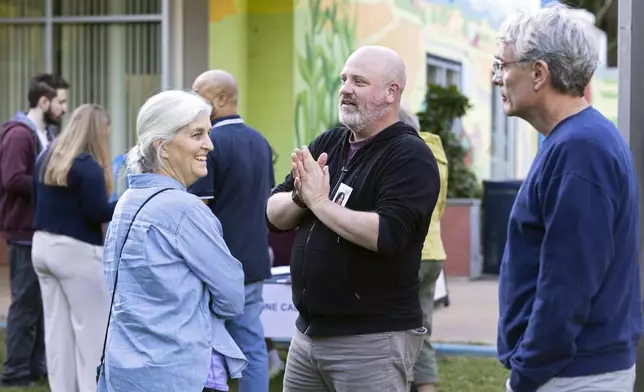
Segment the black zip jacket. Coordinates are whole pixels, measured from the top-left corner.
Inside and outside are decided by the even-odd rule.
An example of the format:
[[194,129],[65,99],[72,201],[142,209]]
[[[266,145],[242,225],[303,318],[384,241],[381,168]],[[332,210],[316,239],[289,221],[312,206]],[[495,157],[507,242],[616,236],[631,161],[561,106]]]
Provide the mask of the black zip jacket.
[[[328,164],[331,177],[331,198],[342,182],[353,188],[345,207],[357,211],[376,212],[379,216],[378,252],[374,252],[345,240],[332,231],[308,211],[300,223],[294,240],[290,263],[294,306],[300,311],[296,326],[300,332],[313,336],[329,336],[363,334],[413,329],[422,326],[422,313],[419,300],[419,271],[422,248],[440,189],[439,173],[434,156],[415,130],[400,121],[377,134],[372,141],[356,152],[350,162],[346,162],[349,145],[350,130],[343,128],[335,128],[320,135],[308,146],[315,160],[323,151],[328,154]],[[294,180],[291,174],[272,193],[292,192]],[[268,221],[271,231],[280,231]]]

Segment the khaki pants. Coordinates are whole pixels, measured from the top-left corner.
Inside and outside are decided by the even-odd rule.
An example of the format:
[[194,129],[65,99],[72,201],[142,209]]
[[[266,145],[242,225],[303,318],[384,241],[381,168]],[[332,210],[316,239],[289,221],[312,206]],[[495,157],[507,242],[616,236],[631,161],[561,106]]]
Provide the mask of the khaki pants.
[[432,320],[434,305],[434,299],[436,284],[438,278],[443,268],[443,262],[432,260],[422,260],[419,273],[420,285],[419,293],[421,306],[423,311],[424,326],[428,332],[425,336],[422,347],[414,368],[414,385],[435,384],[439,382],[435,353],[433,347],[430,341],[432,329]]
[[57,235],[41,231],[34,233],[32,253],[33,264],[41,286],[45,324],[45,340],[48,375],[51,392],[94,392],[96,388],[96,367],[99,363],[109,309],[110,300],[102,266],[102,247],[93,245],[65,236]]
[[414,366],[425,332],[421,330],[401,331],[371,334],[312,338],[296,330],[289,350],[284,378],[283,392],[402,392],[409,391]]

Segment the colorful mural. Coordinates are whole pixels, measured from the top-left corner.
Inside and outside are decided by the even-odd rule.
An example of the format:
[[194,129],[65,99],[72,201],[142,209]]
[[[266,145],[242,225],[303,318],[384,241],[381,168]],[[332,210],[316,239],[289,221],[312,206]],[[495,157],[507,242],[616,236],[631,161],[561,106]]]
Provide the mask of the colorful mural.
[[[403,97],[404,104],[413,110],[421,110],[428,80],[427,55],[459,64],[461,68],[459,84],[462,92],[470,98],[473,107],[462,121],[462,140],[470,152],[468,159],[472,167],[480,178],[488,178],[491,164],[490,155],[492,117],[491,67],[496,47],[496,36],[499,25],[508,14],[521,8],[539,8],[539,0],[519,2],[500,0],[308,0],[300,2],[296,9],[296,32],[295,36],[296,80],[295,138],[298,146],[337,122],[337,97],[339,86],[338,76],[347,57],[355,48],[365,45],[384,45],[396,50],[406,63],[408,84]],[[524,145],[517,145],[516,157],[519,174],[527,172],[529,166],[521,156],[528,154],[531,160],[536,150],[536,134],[522,121],[517,132]]]
[[308,6],[297,13],[304,25],[304,34],[296,34],[296,47],[301,49],[295,55],[295,66],[297,70],[295,113],[295,138],[297,147],[309,143],[318,133],[330,128],[338,121],[338,92],[341,85],[339,75],[343,62],[355,48],[355,40],[356,28],[355,24],[356,14],[351,12],[351,5],[349,0],[338,0],[330,2],[319,0],[310,0]]
[[[305,144],[337,122],[337,103],[340,84],[339,75],[346,59],[353,50],[364,45],[385,45],[397,51],[407,65],[407,87],[403,97],[404,105],[414,111],[422,108],[428,77],[428,57],[458,65],[459,73],[455,77],[463,93],[469,97],[473,107],[460,123],[461,138],[470,152],[468,162],[480,179],[489,178],[491,165],[491,145],[494,96],[491,81],[492,65],[498,27],[505,17],[521,8],[535,9],[541,5],[539,0],[395,0],[210,0],[210,67],[226,69],[237,77],[240,87],[240,112],[249,123],[265,134],[275,152],[275,171],[278,179],[290,170],[290,153],[294,147]],[[519,179],[527,172],[537,149],[537,132],[524,122],[517,119],[514,141],[515,173]],[[593,104],[609,117],[616,119],[616,77],[604,69],[593,79],[591,91]]]

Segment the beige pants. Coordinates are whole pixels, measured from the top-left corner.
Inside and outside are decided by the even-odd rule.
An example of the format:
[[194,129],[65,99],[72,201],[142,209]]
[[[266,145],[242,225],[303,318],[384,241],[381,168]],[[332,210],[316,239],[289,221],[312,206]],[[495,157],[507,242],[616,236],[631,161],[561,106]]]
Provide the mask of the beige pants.
[[65,236],[57,235],[37,230],[33,238],[32,256],[34,268],[38,276],[42,294],[45,323],[45,340],[48,375],[51,392],[94,392],[96,388],[96,367],[99,363],[107,320],[110,300],[102,266],[102,247],[93,245]]
[[370,334],[312,338],[296,330],[289,349],[284,377],[283,392],[406,392],[410,389],[414,365],[422,344],[426,330],[401,331]]

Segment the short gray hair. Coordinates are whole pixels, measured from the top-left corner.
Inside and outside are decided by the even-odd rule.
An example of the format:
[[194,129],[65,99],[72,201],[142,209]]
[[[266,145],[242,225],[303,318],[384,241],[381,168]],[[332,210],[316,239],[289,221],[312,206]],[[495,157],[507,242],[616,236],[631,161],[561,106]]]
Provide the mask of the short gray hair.
[[391,66],[385,73],[382,78],[382,86],[385,87],[392,83],[397,83],[400,87],[400,93],[402,94],[406,86],[406,65],[401,60],[400,64],[396,64],[396,66]]
[[196,94],[179,90],[169,90],[157,94],[149,98],[139,110],[136,123],[137,137],[137,143],[127,154],[127,165],[131,173],[153,173],[159,169],[159,151],[154,142],[160,140],[161,144],[171,142],[178,132],[202,115],[210,116],[212,108],[203,98]]
[[420,126],[419,119],[416,115],[405,108],[404,107],[400,107],[399,112],[399,120],[405,123],[410,126],[416,130],[416,132],[420,132]]
[[552,77],[552,87],[563,94],[582,96],[596,69],[599,61],[599,53],[598,44],[591,25],[574,14],[573,9],[559,3],[527,13],[518,13],[508,18],[501,26],[499,39],[504,44],[514,45],[514,49],[518,60],[531,61],[541,60],[547,63]]

